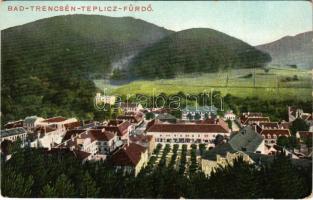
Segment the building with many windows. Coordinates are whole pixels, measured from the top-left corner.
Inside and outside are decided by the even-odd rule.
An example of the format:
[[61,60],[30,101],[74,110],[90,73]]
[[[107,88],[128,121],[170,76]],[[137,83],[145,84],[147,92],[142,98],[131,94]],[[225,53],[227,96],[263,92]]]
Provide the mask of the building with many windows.
[[18,138],[21,139],[22,142],[26,142],[25,141],[27,137],[27,132],[24,128],[20,127],[16,127],[18,128],[7,129],[5,130],[1,130],[1,142],[5,140],[8,140],[13,142],[17,140]]
[[186,144],[199,143],[214,144],[214,139],[215,141],[216,136],[220,135],[226,138],[230,138],[230,131],[221,125],[219,124],[153,124],[147,131],[147,135],[153,135],[156,143],[177,143]]
[[201,120],[213,117],[217,115],[217,108],[214,106],[187,106],[183,109],[182,110],[182,120]]

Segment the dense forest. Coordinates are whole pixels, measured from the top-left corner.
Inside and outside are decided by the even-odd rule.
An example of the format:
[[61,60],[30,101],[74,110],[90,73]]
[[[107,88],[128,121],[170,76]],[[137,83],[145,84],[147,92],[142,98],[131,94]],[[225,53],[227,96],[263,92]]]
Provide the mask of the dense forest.
[[249,68],[262,67],[271,60],[271,57],[266,53],[260,51],[246,43],[223,33],[207,28],[195,28],[174,33],[162,39],[158,42],[142,51],[134,58],[130,66],[131,71],[135,77],[152,78],[172,78],[179,73],[206,72],[214,72],[231,68]]
[[2,175],[1,178],[1,192],[3,196],[12,197],[58,197],[62,198],[71,197],[81,197],[122,198],[225,198],[303,198],[307,196],[311,193],[312,183],[312,169],[293,166],[289,158],[282,156],[277,156],[275,160],[271,163],[257,167],[246,163],[240,158],[234,162],[234,166],[227,166],[218,170],[209,177],[205,176],[202,172],[198,172],[192,173],[187,176],[173,169],[172,165],[166,166],[160,164],[154,168],[147,168],[141,171],[137,177],[130,174],[124,175],[118,171],[114,171],[106,162],[95,162],[83,164],[70,153],[58,153],[48,154],[44,151],[39,149],[19,149],[8,162],[1,162]]
[[1,97],[2,107],[2,121],[21,119],[28,115],[40,115],[44,117],[60,115],[67,116],[75,116],[83,118],[93,118],[93,105],[92,98],[95,94],[96,89],[92,80],[96,76],[104,76],[111,71],[111,62],[124,56],[131,52],[140,50],[163,37],[171,32],[165,29],[143,21],[129,17],[119,18],[85,15],[70,15],[66,16],[59,16],[40,20],[27,24],[6,29],[1,32],[1,58],[1,79],[2,93]]

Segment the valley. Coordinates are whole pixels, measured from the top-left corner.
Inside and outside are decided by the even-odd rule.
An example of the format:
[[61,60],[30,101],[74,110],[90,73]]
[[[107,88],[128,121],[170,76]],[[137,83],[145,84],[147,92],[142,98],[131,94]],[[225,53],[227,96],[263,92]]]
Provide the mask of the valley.
[[[101,90],[104,88],[108,88],[108,92],[115,95],[142,94],[151,95],[153,91],[157,94],[161,93],[174,94],[181,92],[192,94],[197,94],[205,91],[209,92],[212,88],[217,91],[219,91],[224,95],[229,94],[240,97],[258,97],[262,99],[288,99],[311,100],[311,95],[312,87],[310,70],[300,69],[295,69],[288,67],[268,66],[268,70],[267,72],[263,69],[235,69],[227,71],[213,73],[183,74],[171,79],[145,80],[138,80],[126,84],[116,85],[111,84],[109,80],[98,79],[94,80],[96,87]],[[295,76],[299,80],[292,80]]]

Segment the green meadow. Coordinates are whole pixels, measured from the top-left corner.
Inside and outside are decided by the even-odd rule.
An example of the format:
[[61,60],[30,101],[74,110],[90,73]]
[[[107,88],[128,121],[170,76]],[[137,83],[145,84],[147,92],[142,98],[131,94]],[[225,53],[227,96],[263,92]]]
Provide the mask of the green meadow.
[[262,99],[295,99],[308,100],[312,99],[312,74],[310,70],[306,70],[274,66],[270,66],[268,71],[261,69],[236,69],[215,73],[189,74],[179,75],[175,78],[171,79],[145,80],[138,80],[122,85],[111,85],[108,80],[93,80],[99,89],[107,88],[107,92],[111,94],[119,95],[136,94],[157,95],[160,93],[175,94],[181,91],[188,94],[197,94],[203,92],[209,92],[212,90],[219,91],[224,95],[229,94],[240,97],[258,97]]

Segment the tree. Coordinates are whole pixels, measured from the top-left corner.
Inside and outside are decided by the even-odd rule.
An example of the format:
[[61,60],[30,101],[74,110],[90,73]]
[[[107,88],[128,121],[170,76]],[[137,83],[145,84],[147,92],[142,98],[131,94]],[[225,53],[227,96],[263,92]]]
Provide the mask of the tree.
[[308,150],[310,150],[308,149],[312,147],[312,137],[307,136],[309,137],[304,137],[303,141],[306,146],[307,146]]
[[154,113],[150,112],[146,113],[145,116],[146,120],[154,119],[155,116]]
[[48,184],[44,186],[42,192],[41,191],[41,196],[47,198],[54,198],[58,197],[57,194],[56,189]]
[[294,149],[295,148],[299,148],[299,142],[297,138],[295,137],[297,136],[291,136],[287,139],[289,139],[289,146],[293,151]]
[[3,196],[12,197],[30,197],[31,193],[31,188],[34,182],[33,177],[31,176],[24,177],[22,174],[18,174],[12,169],[6,169],[4,174],[3,172],[2,174],[1,189]]
[[187,116],[187,118],[191,121],[193,118],[192,114],[190,113],[188,113]]
[[215,146],[219,144],[222,144],[224,139],[225,138],[221,135],[219,134],[215,137],[214,142]]
[[97,197],[99,193],[99,189],[97,187],[95,182],[92,178],[88,172],[87,170],[84,175],[82,182],[81,180],[80,191],[80,196],[86,198],[90,198]]
[[194,119],[196,120],[200,120],[201,119],[201,115],[198,113],[196,113]]
[[284,151],[283,153],[275,157],[274,161],[269,168],[266,174],[267,183],[264,189],[267,196],[264,198],[273,198],[294,199],[303,198],[309,194],[306,194],[305,180],[303,176],[301,176],[297,169],[292,165],[290,158],[284,155]]
[[289,139],[285,136],[279,136],[277,140],[277,145],[284,147],[289,147]]
[[200,146],[199,147],[200,155],[203,155],[206,149],[206,144],[202,143],[198,145]]
[[309,126],[306,121],[300,118],[295,119],[292,123],[292,124],[290,128],[291,133],[294,135],[299,131],[307,131],[309,130]]
[[75,195],[75,191],[74,186],[71,182],[67,177],[65,174],[61,174],[56,181],[55,186],[56,193],[59,199],[60,198],[65,198],[74,197]]
[[228,119],[226,122],[227,122],[229,129],[232,129],[232,121]]

